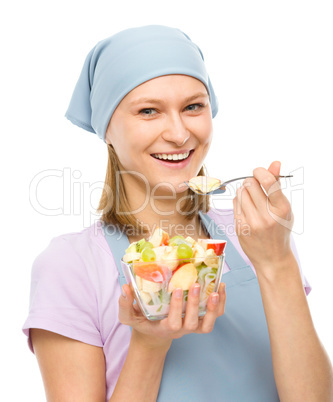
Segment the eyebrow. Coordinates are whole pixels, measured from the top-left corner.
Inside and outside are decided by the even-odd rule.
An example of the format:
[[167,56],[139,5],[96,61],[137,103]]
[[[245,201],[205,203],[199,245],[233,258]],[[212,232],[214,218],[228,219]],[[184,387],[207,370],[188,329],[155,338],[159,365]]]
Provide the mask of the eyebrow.
[[[152,98],[142,97],[130,102],[130,105],[134,105],[142,103],[163,103],[163,99],[156,99]],[[200,97],[204,97],[208,98],[208,94],[206,93],[200,92],[198,93],[197,93],[184,99],[184,102],[187,103],[192,101]]]

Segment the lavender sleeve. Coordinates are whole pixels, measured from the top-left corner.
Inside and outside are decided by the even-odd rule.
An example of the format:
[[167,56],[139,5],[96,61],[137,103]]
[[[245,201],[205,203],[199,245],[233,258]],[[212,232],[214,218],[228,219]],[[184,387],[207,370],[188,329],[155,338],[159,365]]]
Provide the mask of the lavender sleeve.
[[304,274],[302,270],[302,269],[299,256],[297,250],[294,238],[293,237],[291,233],[290,240],[290,245],[296,259],[298,263],[302,280],[304,289],[307,296],[310,292],[311,292],[312,288]]
[[35,260],[32,266],[29,313],[22,329],[27,336],[30,349],[34,352],[30,337],[30,328],[37,328],[47,330],[86,343],[96,346],[103,346],[99,329],[97,294],[89,267],[75,250],[68,240],[60,236],[53,239],[49,245]]

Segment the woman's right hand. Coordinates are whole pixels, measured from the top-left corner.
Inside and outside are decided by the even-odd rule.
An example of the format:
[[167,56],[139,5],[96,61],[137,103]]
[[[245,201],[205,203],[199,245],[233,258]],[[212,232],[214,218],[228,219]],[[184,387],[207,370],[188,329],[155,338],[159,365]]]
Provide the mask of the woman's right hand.
[[179,338],[190,333],[208,333],[213,330],[216,319],[224,314],[226,297],[225,287],[225,283],[220,283],[218,291],[210,294],[207,303],[207,312],[203,317],[199,317],[199,295],[195,295],[194,289],[198,286],[200,291],[200,284],[193,284],[189,291],[187,304],[184,318],[182,318],[183,295],[181,289],[176,289],[172,294],[169,313],[167,318],[157,321],[150,321],[143,315],[137,303],[133,304],[134,298],[131,290],[128,284],[123,285],[122,290],[122,294],[119,299],[119,319],[122,324],[131,326],[134,331],[136,336],[149,347],[170,346],[173,339]]

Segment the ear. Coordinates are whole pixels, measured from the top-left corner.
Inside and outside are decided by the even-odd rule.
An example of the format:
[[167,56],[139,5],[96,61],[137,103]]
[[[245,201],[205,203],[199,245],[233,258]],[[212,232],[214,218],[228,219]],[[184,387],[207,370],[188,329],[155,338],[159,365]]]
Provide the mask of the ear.
[[109,127],[106,131],[105,136],[105,141],[107,145],[111,145],[112,144],[111,142],[111,138],[110,140],[111,136],[110,134]]
[[111,136],[112,138],[111,131],[111,118],[110,120],[107,127],[105,134],[105,141],[107,144],[108,145],[112,145]]

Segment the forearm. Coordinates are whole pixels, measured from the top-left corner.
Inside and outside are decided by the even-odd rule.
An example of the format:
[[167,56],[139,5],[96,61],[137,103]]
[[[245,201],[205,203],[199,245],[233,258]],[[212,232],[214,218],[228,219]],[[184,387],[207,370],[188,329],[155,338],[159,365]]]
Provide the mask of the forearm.
[[[328,357],[317,336],[311,317],[303,287],[298,265],[293,255],[290,255],[281,267],[271,267],[270,274],[263,270],[257,270],[259,283],[268,327],[272,352],[273,368],[278,391],[281,401],[315,401],[326,402],[333,400],[332,379],[332,367]],[[267,274],[260,274],[260,271]]]
[[122,401],[127,400],[131,401],[144,402],[156,401],[162,376],[165,358],[172,341],[164,347],[148,347],[142,342],[138,333],[133,330],[128,353],[126,359],[110,401],[111,402]]

